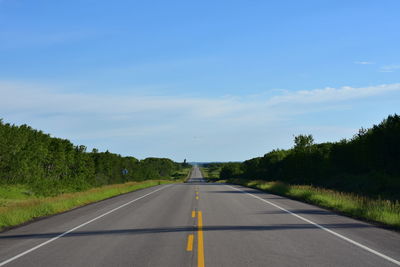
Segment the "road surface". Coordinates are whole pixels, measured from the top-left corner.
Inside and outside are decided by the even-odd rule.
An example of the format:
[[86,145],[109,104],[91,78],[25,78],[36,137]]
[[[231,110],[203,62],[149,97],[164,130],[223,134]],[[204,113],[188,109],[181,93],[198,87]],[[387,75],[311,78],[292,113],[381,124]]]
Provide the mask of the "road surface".
[[0,266],[186,266],[352,266],[400,266],[400,233],[378,228],[366,223],[335,214],[329,211],[303,203],[239,186],[205,183],[198,168],[194,166],[189,183],[157,186],[134,192],[82,207],[65,213],[50,217],[4,232],[0,234]]

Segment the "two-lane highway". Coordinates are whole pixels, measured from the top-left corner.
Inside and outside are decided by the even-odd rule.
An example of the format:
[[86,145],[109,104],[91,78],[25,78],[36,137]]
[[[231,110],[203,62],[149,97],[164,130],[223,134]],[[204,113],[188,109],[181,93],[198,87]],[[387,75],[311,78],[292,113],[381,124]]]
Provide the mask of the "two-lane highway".
[[0,265],[11,266],[353,266],[400,266],[400,237],[399,233],[378,228],[372,225],[342,216],[314,206],[239,186],[205,183],[198,168],[194,166],[188,183],[154,187],[126,194],[41,220],[4,232],[0,234]]

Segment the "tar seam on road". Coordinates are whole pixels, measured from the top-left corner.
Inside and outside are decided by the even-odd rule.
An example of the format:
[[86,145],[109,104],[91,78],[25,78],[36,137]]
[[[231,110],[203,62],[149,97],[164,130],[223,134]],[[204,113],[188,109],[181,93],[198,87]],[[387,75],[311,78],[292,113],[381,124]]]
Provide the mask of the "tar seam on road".
[[3,266],[27,254],[36,250],[41,247],[46,245],[70,233],[99,219],[107,215],[128,205],[139,200],[148,196],[154,193],[164,189],[168,187],[172,186],[172,184],[170,184],[146,194],[140,197],[130,201],[109,211],[90,220],[71,229],[59,235],[40,244],[17,255],[2,262],[0,262],[0,266]]
[[202,231],[203,226],[202,213],[201,211],[198,211],[198,267],[204,267],[204,250],[203,233],[203,229]]
[[346,241],[367,251],[378,256],[395,264],[399,266],[400,266],[400,261],[398,261],[392,258],[372,249],[340,234],[329,229],[303,217],[286,209],[281,207],[278,205],[274,203],[257,196],[234,187],[229,185],[226,185],[226,186],[251,196],[262,201],[271,205],[296,217],[317,227]]

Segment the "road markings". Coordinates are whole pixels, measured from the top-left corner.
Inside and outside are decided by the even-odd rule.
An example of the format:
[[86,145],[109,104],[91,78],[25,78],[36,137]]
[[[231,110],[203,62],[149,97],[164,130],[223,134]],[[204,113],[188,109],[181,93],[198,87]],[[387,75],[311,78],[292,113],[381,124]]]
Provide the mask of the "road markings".
[[296,217],[321,229],[342,239],[369,252],[389,261],[399,266],[400,266],[400,261],[398,261],[392,258],[372,249],[340,234],[329,229],[312,221],[307,219],[280,206],[274,203],[264,199],[260,197],[244,191],[242,190],[229,185],[226,185],[226,186],[251,196],[266,203],[271,205]]
[[3,266],[23,256],[40,248],[41,247],[46,245],[70,233],[97,220],[105,216],[126,206],[137,201],[150,195],[166,188],[172,186],[172,184],[170,184],[146,194],[140,197],[130,201],[113,209],[94,218],[71,229],[61,234],[42,243],[17,255],[2,262],[0,262],[0,266]]
[[203,233],[203,229],[202,231],[203,226],[202,213],[201,211],[198,211],[198,267],[204,267],[204,252]]
[[193,249],[193,244],[194,236],[193,234],[189,234],[188,237],[187,245],[187,249],[185,250],[189,251],[192,251]]
[[195,210],[194,212],[193,210],[191,214],[193,215],[191,215],[193,219],[194,217],[195,219],[196,214]]

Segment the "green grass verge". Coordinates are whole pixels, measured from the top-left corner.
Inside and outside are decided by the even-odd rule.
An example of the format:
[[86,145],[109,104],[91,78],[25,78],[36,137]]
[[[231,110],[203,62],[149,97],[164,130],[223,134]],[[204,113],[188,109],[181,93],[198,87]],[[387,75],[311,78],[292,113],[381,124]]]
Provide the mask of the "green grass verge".
[[187,182],[187,181],[190,177],[191,172],[192,170],[192,166],[189,167],[181,169],[178,173],[179,175],[179,179],[183,181],[181,182]]
[[175,173],[174,173],[172,178],[175,179],[177,179],[185,181],[189,178],[192,167],[190,166],[191,167],[183,168]]
[[105,199],[118,195],[137,190],[161,184],[173,183],[172,181],[164,180],[149,180],[141,182],[130,182],[122,184],[118,184],[103,186],[80,192],[62,194],[54,197],[34,197],[24,185],[0,186],[0,231],[32,220],[40,217],[47,216],[63,212],[74,208]]
[[356,218],[365,220],[388,226],[400,231],[400,203],[398,200],[394,201],[379,199],[374,199],[356,195],[357,194],[345,193],[316,187],[307,185],[290,185],[277,181],[270,182],[255,180],[250,181],[238,180],[230,180],[229,182],[246,186],[295,199],[330,209],[350,216]]
[[216,182],[219,180],[219,176],[221,169],[222,168],[215,168],[211,169],[211,168],[200,167],[200,170],[204,179],[208,182]]

